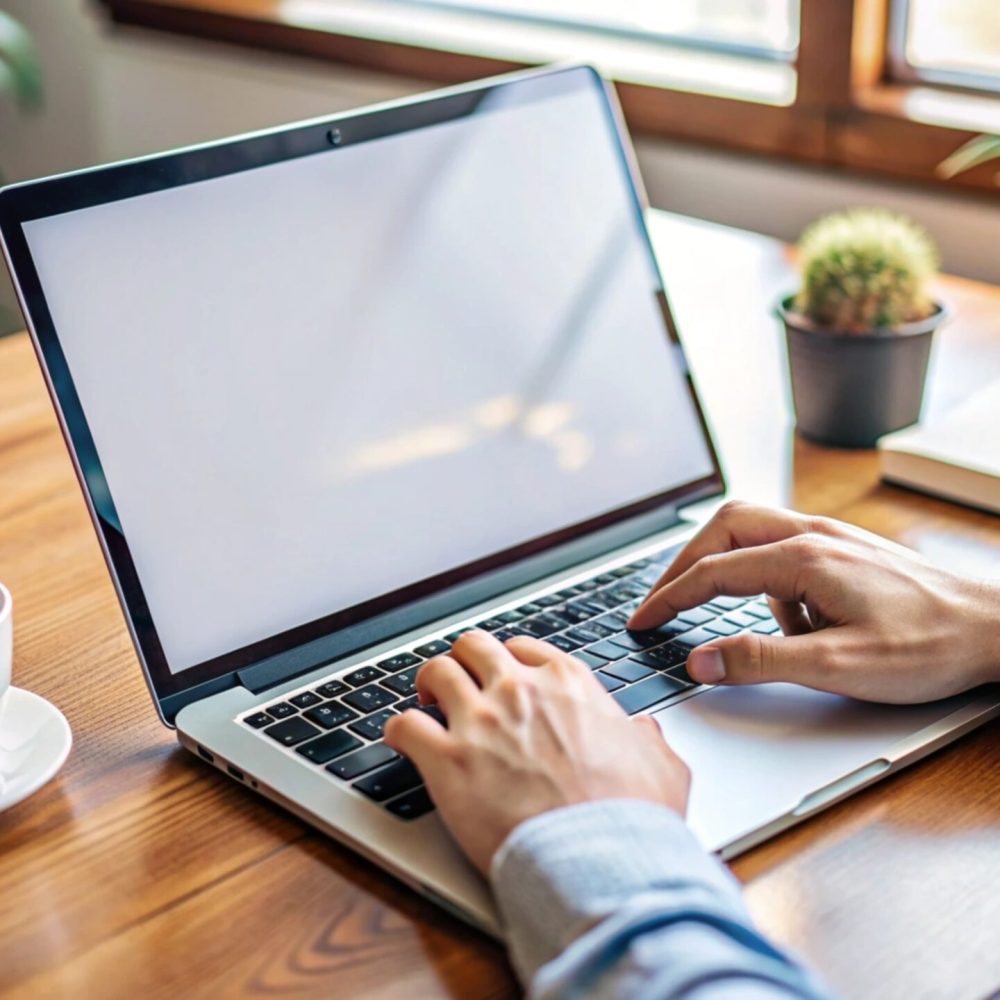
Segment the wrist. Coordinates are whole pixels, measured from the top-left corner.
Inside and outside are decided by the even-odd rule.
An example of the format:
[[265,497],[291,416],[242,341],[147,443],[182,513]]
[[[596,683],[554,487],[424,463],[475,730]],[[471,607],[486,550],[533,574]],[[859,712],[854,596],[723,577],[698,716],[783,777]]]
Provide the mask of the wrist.
[[969,638],[973,661],[973,681],[975,685],[1000,681],[1000,581],[970,581],[969,596]]

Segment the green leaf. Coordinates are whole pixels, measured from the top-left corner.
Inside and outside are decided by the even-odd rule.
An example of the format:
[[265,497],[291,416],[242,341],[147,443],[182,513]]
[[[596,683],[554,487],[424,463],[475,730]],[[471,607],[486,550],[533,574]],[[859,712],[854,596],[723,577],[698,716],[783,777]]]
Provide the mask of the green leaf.
[[994,135],[981,135],[970,140],[954,152],[936,167],[937,175],[947,179],[978,165],[1000,157],[1000,136]]
[[0,12],[0,94],[8,92],[21,107],[27,109],[36,108],[41,105],[43,97],[41,65],[36,47],[30,33],[21,24],[8,14]]

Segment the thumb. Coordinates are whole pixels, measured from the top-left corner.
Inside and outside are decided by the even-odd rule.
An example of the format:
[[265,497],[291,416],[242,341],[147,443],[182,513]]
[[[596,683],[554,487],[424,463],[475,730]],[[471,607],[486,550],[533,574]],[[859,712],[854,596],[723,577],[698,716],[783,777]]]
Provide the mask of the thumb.
[[791,637],[744,633],[695,648],[690,654],[686,670],[699,683],[737,685],[786,681],[826,690],[830,682],[828,667],[828,640],[821,632]]

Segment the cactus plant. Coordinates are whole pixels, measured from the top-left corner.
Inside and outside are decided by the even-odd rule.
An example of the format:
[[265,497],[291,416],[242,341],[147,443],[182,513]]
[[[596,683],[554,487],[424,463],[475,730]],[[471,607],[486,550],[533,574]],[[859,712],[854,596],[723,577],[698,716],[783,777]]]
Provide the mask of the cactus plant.
[[793,309],[819,326],[850,333],[863,334],[886,330],[930,316],[935,310],[926,286],[940,263],[937,248],[926,232],[907,218],[882,209],[855,209],[826,215],[805,229],[799,244],[803,281],[802,289],[795,298]]

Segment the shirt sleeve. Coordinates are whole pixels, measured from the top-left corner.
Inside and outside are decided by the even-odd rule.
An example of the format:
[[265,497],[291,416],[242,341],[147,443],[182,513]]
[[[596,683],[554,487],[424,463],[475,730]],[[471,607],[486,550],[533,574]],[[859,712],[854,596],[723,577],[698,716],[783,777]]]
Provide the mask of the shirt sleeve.
[[682,819],[670,810],[650,802],[623,799],[586,803],[549,812],[522,823],[508,838],[493,860],[491,876],[513,964],[531,996],[538,998],[689,998],[693,1000],[770,1000],[777,998],[828,998],[832,996],[818,980],[756,931],[743,903],[738,883],[718,860],[704,853]]

